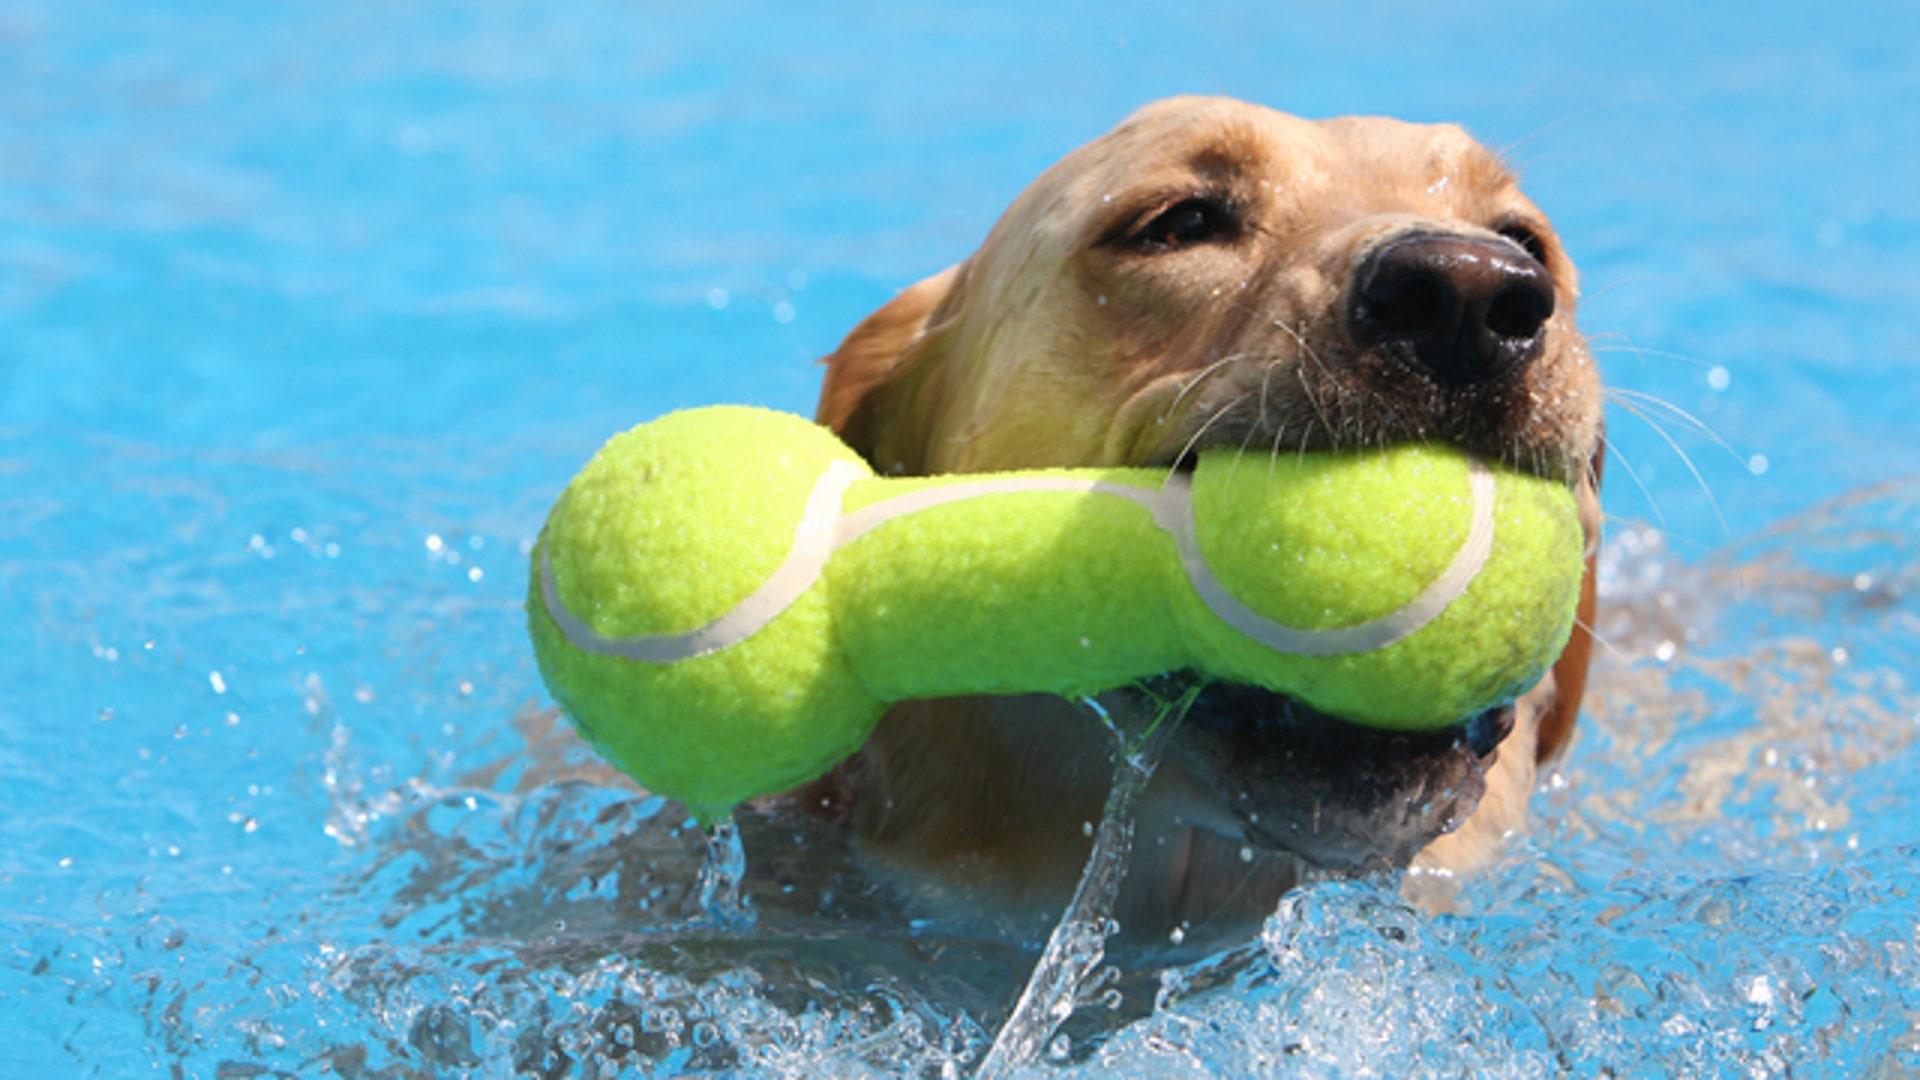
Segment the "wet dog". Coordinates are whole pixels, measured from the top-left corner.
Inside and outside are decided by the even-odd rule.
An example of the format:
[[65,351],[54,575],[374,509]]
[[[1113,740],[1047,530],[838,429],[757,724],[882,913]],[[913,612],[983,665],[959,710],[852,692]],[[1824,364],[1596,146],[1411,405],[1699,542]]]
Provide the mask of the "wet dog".
[[[1281,893],[1307,877],[1416,867],[1443,877],[1486,860],[1522,821],[1537,767],[1566,745],[1585,684],[1594,602],[1591,553],[1599,532],[1600,384],[1575,320],[1576,272],[1548,222],[1496,156],[1459,129],[1361,117],[1312,122],[1233,100],[1184,98],[1153,104],[1056,164],[1020,195],[972,257],[909,288],[857,326],[829,358],[818,414],[884,474],[921,474],[1051,466],[1184,466],[1200,448],[1231,447],[1252,456],[1436,440],[1567,483],[1576,493],[1590,548],[1578,629],[1550,675],[1519,700],[1430,737],[1385,736],[1251,686],[1211,685],[1199,693],[1141,801],[1134,857],[1118,918],[1135,935],[1236,930],[1269,912]],[[858,756],[799,794],[804,804],[845,822],[878,872],[941,908],[1054,918],[1078,876],[1111,778],[1111,740],[1082,705],[1043,696],[912,701],[893,708]],[[1184,687],[1177,673],[1156,687],[1104,694],[1099,707],[1132,716]]]

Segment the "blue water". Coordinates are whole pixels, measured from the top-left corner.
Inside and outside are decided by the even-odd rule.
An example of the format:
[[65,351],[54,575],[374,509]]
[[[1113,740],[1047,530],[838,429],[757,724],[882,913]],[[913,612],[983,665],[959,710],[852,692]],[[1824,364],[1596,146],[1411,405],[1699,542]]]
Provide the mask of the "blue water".
[[683,913],[700,845],[676,811],[621,786],[545,718],[519,615],[526,548],[552,496],[606,434],[680,405],[740,400],[807,412],[822,352],[892,292],[964,255],[1039,169],[1148,99],[1181,90],[1235,94],[1315,116],[1357,112],[1460,122],[1510,155],[1584,270],[1584,318],[1614,388],[1603,658],[1582,738],[1535,799],[1536,828],[1445,917],[1417,915],[1377,884],[1329,884],[1290,898],[1257,941],[1163,975],[1150,965],[1117,973],[1118,1008],[1098,994],[1045,1069],[1135,1075],[1895,1074],[1920,1068],[1920,753],[1917,398],[1920,331],[1920,19],[1908,5],[1441,5],[888,5],[394,4],[5,0],[0,7],[0,1024],[0,1076],[603,1075],[629,1071],[962,1072],[983,1053],[1033,954],[912,922],[798,826],[748,822],[761,923],[744,934]]

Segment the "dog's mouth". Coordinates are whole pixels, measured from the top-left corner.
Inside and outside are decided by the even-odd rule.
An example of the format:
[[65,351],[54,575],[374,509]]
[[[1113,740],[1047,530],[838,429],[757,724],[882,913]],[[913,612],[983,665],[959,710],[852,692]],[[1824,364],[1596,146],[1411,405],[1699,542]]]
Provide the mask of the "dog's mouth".
[[[1167,751],[1219,796],[1228,813],[1203,824],[1210,832],[1223,833],[1236,827],[1241,841],[1255,849],[1291,854],[1304,874],[1355,875],[1405,868],[1422,848],[1459,826],[1478,808],[1500,745],[1515,725],[1515,705],[1501,705],[1435,730],[1412,732],[1382,730],[1332,715],[1286,695],[1251,685],[1204,682],[1199,675],[1179,673],[1154,680],[1138,692],[1162,703],[1192,693],[1192,703]],[[1168,468],[1192,471],[1202,450],[1223,447],[1260,447],[1267,438],[1265,414],[1228,418],[1189,441],[1178,455],[1162,458]],[[1454,433],[1446,441],[1513,466],[1567,481],[1541,457],[1513,453]],[[1333,446],[1299,445],[1281,449],[1326,450]]]
[[1574,488],[1582,477],[1573,454],[1560,448],[1550,452],[1518,444],[1503,433],[1435,439],[1420,431],[1405,437],[1389,431],[1345,444],[1329,435],[1311,431],[1303,441],[1282,443],[1276,437],[1276,428],[1262,416],[1245,421],[1221,420],[1197,436],[1188,436],[1177,452],[1148,455],[1148,466],[1190,474],[1196,469],[1202,452],[1225,449],[1250,455],[1349,451],[1362,447],[1378,449],[1402,443],[1438,443],[1450,445],[1499,467],[1550,479]]
[[1199,682],[1199,676],[1182,673],[1160,678],[1139,691],[1161,701],[1192,694],[1192,703],[1168,752],[1221,791],[1245,842],[1256,847],[1289,853],[1309,867],[1330,873],[1357,874],[1404,868],[1421,848],[1465,821],[1485,793],[1485,776],[1514,721],[1514,706],[1500,706],[1436,731],[1414,733],[1385,731],[1342,720],[1279,693],[1244,685]]

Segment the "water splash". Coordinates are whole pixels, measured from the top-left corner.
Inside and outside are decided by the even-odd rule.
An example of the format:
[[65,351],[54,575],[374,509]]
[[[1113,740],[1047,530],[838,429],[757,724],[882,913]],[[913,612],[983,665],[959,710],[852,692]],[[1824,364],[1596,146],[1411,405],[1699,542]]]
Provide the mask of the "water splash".
[[[146,789],[211,784],[232,792],[231,842],[157,818],[142,834],[88,839],[57,800],[19,799],[23,842],[8,853],[15,909],[0,914],[0,999],[19,1020],[14,1072],[408,1075],[969,1075],[1035,968],[1021,942],[923,922],[911,902],[872,882],[839,830],[801,815],[741,812],[750,933],[703,921],[695,894],[711,841],[681,808],[622,785],[552,713],[454,695],[408,697],[342,660],[364,646],[335,641],[274,680],[243,677],[267,662],[234,644],[181,680],[163,648],[120,650],[113,714],[61,767],[75,777],[94,761],[140,768],[141,785],[90,783],[81,804],[92,821],[152,812]],[[1028,1070],[1063,1076],[1776,1074],[1897,1075],[1920,1067],[1920,950],[1911,915],[1919,863],[1911,779],[1920,743],[1920,700],[1910,683],[1920,634],[1920,486],[1867,495],[1704,566],[1632,549],[1623,529],[1609,549],[1605,654],[1579,744],[1532,802],[1534,826],[1501,864],[1463,887],[1460,915],[1423,916],[1378,882],[1321,882],[1295,894],[1261,940],[1169,974],[1157,999],[1131,988],[1160,974],[1126,962],[1128,1010],[1087,1008],[1118,959],[1098,931],[1040,1002]],[[140,709],[193,717],[217,665],[229,684],[207,729],[152,740],[124,728]],[[65,774],[16,779],[33,793],[72,783]],[[435,717],[437,742],[404,719],[417,706]],[[1072,1054],[1048,1014],[1064,1000]],[[64,711],[43,691],[27,712]],[[322,830],[351,822],[351,846]],[[290,747],[256,741],[271,727]]]
[[706,852],[686,913],[694,923],[711,923],[721,928],[738,931],[750,929],[756,920],[747,898],[742,894],[742,883],[747,873],[747,858],[739,827],[730,813],[706,828]]
[[1135,823],[1133,807],[1157,767],[1163,746],[1198,693],[1197,687],[1175,702],[1162,702],[1146,730],[1130,742],[1110,714],[1091,701],[1086,703],[1098,713],[1116,740],[1114,770],[1110,790],[1082,877],[1011,1015],[1004,1023],[977,1075],[984,1079],[1004,1077],[1034,1062],[1055,1032],[1072,1014],[1076,1001],[1104,956],[1106,940],[1119,927],[1111,915],[1131,856]]

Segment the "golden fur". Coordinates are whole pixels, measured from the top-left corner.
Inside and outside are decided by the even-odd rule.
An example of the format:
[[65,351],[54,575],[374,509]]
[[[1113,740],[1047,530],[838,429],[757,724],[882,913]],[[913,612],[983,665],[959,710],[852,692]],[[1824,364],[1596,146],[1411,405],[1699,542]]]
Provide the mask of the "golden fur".
[[[1576,489],[1591,548],[1599,533],[1600,384],[1575,322],[1576,273],[1547,221],[1496,156],[1459,129],[1361,117],[1312,122],[1237,101],[1182,97],[1151,105],[1053,166],[1019,196],[972,257],[909,288],[857,326],[827,362],[818,415],[886,474],[1116,464],[1174,467],[1197,446],[1233,446],[1257,454],[1412,440],[1443,440],[1566,481]],[[1110,776],[1107,736],[1071,703],[1029,696],[908,702],[891,711],[860,756],[801,794],[847,823],[882,874],[939,902],[1051,919],[1077,878]],[[1522,249],[1551,277],[1552,314],[1536,332],[1536,354],[1521,370],[1461,387],[1439,386],[1358,337],[1353,296],[1357,268],[1394,239],[1419,234],[1461,238],[1503,256]],[[1268,912],[1280,892],[1314,867],[1248,838],[1248,818],[1227,805],[1233,755],[1181,749],[1182,731],[1142,801],[1135,862],[1120,914],[1124,926],[1148,934],[1183,925],[1230,929]],[[1551,676],[1524,697],[1486,775],[1486,793],[1462,825],[1425,845],[1414,864],[1446,872],[1483,862],[1523,819],[1536,768],[1566,745],[1584,688],[1593,605],[1591,559],[1577,632]],[[1138,698],[1118,693],[1101,699],[1112,710],[1139,709]]]

